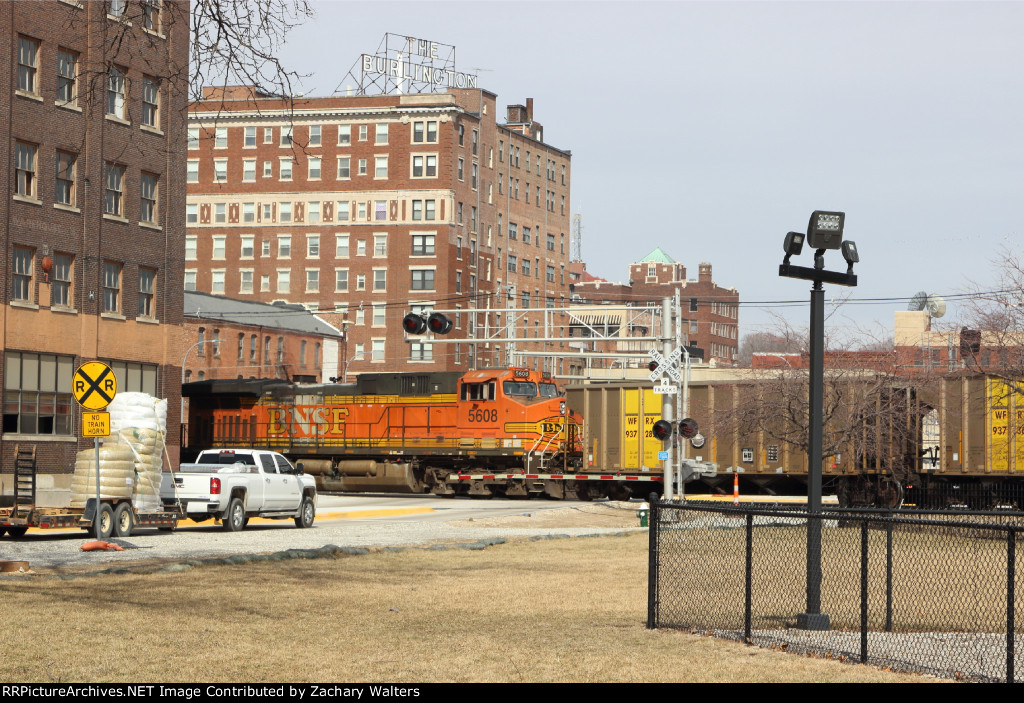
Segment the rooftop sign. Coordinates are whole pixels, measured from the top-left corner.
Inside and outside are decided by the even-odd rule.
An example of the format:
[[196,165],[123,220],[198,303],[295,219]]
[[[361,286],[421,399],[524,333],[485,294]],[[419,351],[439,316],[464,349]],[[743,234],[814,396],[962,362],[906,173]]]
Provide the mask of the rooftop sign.
[[[346,78],[357,82],[359,94],[390,94],[443,92],[453,88],[478,88],[478,78],[476,74],[457,71],[455,67],[455,47],[429,40],[388,33],[384,38],[375,53],[365,53],[360,56],[358,75],[354,66]],[[339,85],[335,92],[342,92],[345,86]]]

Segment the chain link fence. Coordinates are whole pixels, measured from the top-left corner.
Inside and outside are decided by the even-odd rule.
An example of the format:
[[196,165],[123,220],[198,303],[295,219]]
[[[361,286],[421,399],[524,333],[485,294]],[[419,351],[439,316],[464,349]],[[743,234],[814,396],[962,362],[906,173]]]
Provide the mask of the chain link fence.
[[[787,651],[963,680],[1014,682],[1021,679],[1024,644],[1015,630],[1024,589],[1019,588],[1021,558],[1016,547],[1024,522],[1020,512],[957,513],[917,511],[881,512],[833,510],[810,516],[803,506],[788,508],[770,506],[659,502],[651,499],[648,627],[679,628]],[[824,630],[799,629],[796,624],[808,621],[808,521],[820,523],[820,611],[828,625]]]

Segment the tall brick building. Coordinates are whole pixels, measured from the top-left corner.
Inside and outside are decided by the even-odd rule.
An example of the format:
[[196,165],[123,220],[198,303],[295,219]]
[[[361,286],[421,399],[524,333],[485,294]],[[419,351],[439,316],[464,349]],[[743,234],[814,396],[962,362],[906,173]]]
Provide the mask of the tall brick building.
[[736,288],[720,286],[713,281],[711,263],[700,263],[697,280],[688,279],[686,268],[659,248],[629,266],[629,284],[612,283],[589,275],[579,263],[573,263],[573,301],[580,304],[610,304],[659,305],[663,297],[672,297],[679,291],[683,321],[683,337],[686,342],[704,350],[705,361],[714,360],[721,363],[735,363],[738,355],[738,320],[739,294]]
[[[170,419],[179,415],[185,191],[186,86],[188,57],[188,4],[168,0],[141,2],[53,2],[0,2],[3,85],[0,102],[9,136],[0,142],[0,161],[8,165],[0,177],[0,235],[4,254],[0,275],[0,374],[4,378],[3,420],[0,438],[3,490],[9,493],[14,445],[35,445],[40,472],[65,475],[51,483],[68,482],[76,450],[93,442],[81,439],[80,411],[70,392],[73,370],[84,361],[104,360],[114,369],[120,391],[145,391],[168,400]],[[174,455],[179,439],[177,423],[168,428],[167,444]]]
[[[504,124],[498,121],[496,95],[485,90],[452,88],[440,93],[364,95],[283,99],[242,87],[207,89],[203,100],[190,107],[185,288],[242,299],[303,304],[346,334],[346,356],[329,376],[388,370],[457,370],[508,363],[508,350],[503,342],[432,344],[426,337],[406,341],[400,322],[405,313],[430,309],[454,311],[454,328],[447,339],[492,338],[510,319],[494,310],[567,306],[570,153],[544,143],[541,125],[534,120],[532,100],[506,108]],[[524,316],[514,313],[516,335],[541,338],[539,315]],[[555,358],[567,349],[564,342],[517,343],[516,348],[544,349]],[[548,359],[528,362],[547,367]]]

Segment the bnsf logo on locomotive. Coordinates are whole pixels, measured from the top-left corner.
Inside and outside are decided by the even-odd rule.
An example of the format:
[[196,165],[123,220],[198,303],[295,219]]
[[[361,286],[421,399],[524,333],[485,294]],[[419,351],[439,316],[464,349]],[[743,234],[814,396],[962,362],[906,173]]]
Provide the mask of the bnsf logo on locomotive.
[[323,436],[336,435],[341,436],[345,434],[344,423],[349,414],[349,408],[332,406],[294,406],[290,407],[267,407],[267,436],[285,435],[298,436]]

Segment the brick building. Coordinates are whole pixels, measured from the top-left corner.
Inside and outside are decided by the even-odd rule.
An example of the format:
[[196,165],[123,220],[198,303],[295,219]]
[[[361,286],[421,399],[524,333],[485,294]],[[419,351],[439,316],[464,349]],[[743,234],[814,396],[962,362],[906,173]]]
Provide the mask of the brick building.
[[[63,475],[40,483],[68,484],[76,450],[93,442],[81,439],[80,412],[70,392],[72,373],[83,361],[104,360],[114,369],[120,391],[145,391],[168,400],[171,418],[179,416],[185,190],[186,81],[188,57],[188,4],[175,2],[58,2],[0,2],[3,84],[0,106],[10,133],[0,144],[0,160],[9,165],[0,178],[0,228],[4,264],[0,269],[0,359],[4,388],[0,457],[3,473],[10,473],[15,445],[35,445],[40,472]],[[177,423],[168,427],[167,444],[174,458],[179,439]],[[4,492],[10,492],[10,480],[1,476]]]
[[299,304],[275,305],[240,300],[198,292],[185,291],[185,336],[188,346],[184,356],[184,382],[218,379],[277,378],[306,383],[327,382],[333,373],[325,373],[325,369],[336,368],[343,349],[341,333]]
[[[259,94],[245,87],[206,89],[204,100],[190,106],[185,288],[266,303],[281,301],[302,304],[347,334],[346,358],[328,375],[402,369],[451,370],[508,363],[508,350],[502,342],[433,344],[426,337],[407,340],[399,322],[407,312],[431,309],[453,311],[454,329],[446,340],[489,339],[510,320],[494,309],[556,307],[567,305],[570,153],[544,143],[542,126],[533,119],[533,104],[508,106],[505,124],[498,121],[496,95],[485,90],[453,88],[443,93],[363,95],[285,99]],[[538,318],[516,314],[516,334],[540,338]],[[554,358],[565,351],[564,341],[516,345],[547,350]]]
[[720,363],[735,363],[738,355],[738,317],[739,295],[737,289],[722,287],[713,281],[711,263],[700,263],[697,280],[687,279],[686,267],[658,248],[640,260],[629,265],[629,284],[612,283],[590,275],[581,264],[574,263],[573,302],[581,305],[624,304],[658,306],[664,297],[673,297],[678,289],[682,306],[684,343],[704,349],[704,360]]

